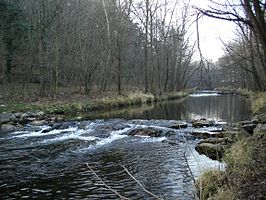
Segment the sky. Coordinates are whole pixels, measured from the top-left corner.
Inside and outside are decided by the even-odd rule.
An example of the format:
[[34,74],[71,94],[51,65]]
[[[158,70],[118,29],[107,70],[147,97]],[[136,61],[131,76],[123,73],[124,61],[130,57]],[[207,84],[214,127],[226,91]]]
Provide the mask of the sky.
[[[223,56],[224,53],[223,48],[223,42],[226,43],[232,40],[235,36],[235,31],[236,27],[235,27],[234,23],[222,20],[215,19],[205,16],[200,20],[199,25],[200,45],[203,56],[207,59],[215,62],[217,61],[219,57]],[[191,0],[191,8],[193,5],[198,7],[205,8],[208,6],[208,0]],[[192,26],[190,31],[193,32],[192,37],[195,40],[197,36],[196,31],[196,24]]]

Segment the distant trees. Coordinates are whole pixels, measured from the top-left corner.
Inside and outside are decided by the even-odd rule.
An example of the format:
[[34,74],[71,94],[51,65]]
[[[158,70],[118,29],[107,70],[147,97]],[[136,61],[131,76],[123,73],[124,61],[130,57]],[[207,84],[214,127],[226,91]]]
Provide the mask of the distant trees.
[[18,51],[20,46],[22,46],[23,42],[23,39],[25,31],[24,22],[25,24],[25,19],[23,15],[22,10],[20,7],[19,2],[15,1],[7,1],[1,0],[0,3],[0,28],[2,43],[4,47],[5,52],[4,55],[5,62],[4,73],[4,79],[5,79],[10,82],[11,70],[16,66],[13,62],[16,51]]
[[165,91],[179,91],[186,87],[187,83],[197,66],[191,64],[194,49],[189,44],[187,34],[187,5],[178,8],[182,14],[179,21],[175,18],[177,6],[168,4],[167,0],[162,2],[146,0],[142,2],[136,2],[132,0],[93,0],[89,1],[85,0],[55,0],[51,1],[45,0],[0,0],[0,47],[0,58],[5,67],[0,71],[3,75],[4,82],[8,81],[14,84],[21,83],[27,88],[33,83],[39,85],[39,95],[44,96],[55,95],[61,87],[71,88],[89,95],[91,91],[103,92],[107,91],[116,91],[118,95],[126,91],[138,89],[147,92],[159,93]]
[[[220,59],[219,65],[227,72],[229,73],[234,83],[238,82],[237,86],[247,87],[251,89],[262,90],[266,90],[266,1],[258,0],[247,0],[223,1],[214,1],[210,0],[210,9],[206,9],[196,8],[204,15],[223,20],[232,21],[238,25],[238,38],[233,42],[225,46],[227,52],[223,59]],[[228,62],[225,64],[225,59]]]

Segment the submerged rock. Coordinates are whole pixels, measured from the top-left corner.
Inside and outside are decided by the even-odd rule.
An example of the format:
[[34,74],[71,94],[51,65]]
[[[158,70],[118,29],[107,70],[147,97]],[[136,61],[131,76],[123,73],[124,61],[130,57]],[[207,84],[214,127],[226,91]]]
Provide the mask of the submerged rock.
[[143,128],[141,129],[137,129],[130,131],[128,135],[133,136],[145,136],[156,137],[160,137],[162,133],[162,131],[153,129],[151,128]]

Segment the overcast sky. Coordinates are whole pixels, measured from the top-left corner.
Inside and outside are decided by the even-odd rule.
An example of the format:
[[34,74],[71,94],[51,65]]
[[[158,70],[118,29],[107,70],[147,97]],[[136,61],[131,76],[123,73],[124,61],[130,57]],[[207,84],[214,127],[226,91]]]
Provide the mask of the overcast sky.
[[[218,58],[222,56],[223,54],[223,44],[221,40],[225,42],[226,43],[233,39],[235,35],[235,27],[234,23],[226,21],[215,19],[205,16],[201,20],[199,24],[200,40],[200,44],[203,55],[205,58],[213,60],[214,62],[218,60]],[[208,4],[208,0],[191,0],[191,7],[194,5],[202,8],[206,8]],[[196,38],[196,25],[195,25],[191,27],[191,28],[193,32],[193,38]]]

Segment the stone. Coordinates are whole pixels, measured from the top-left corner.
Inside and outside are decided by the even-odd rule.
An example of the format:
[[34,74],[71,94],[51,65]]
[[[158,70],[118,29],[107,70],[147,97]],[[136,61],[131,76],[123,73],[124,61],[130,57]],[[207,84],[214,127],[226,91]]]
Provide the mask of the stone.
[[258,124],[259,122],[259,116],[258,115],[254,115],[251,120],[252,123],[254,124]]
[[0,129],[0,133],[3,133],[12,132],[16,130],[16,127],[14,125],[8,124],[2,124]]
[[145,136],[156,137],[160,137],[161,135],[161,131],[150,128],[143,128],[141,129],[137,129],[130,131],[128,135],[133,136]]
[[262,139],[266,137],[266,124],[259,124],[254,130],[254,135],[258,138]]
[[231,139],[227,137],[223,138],[211,138],[205,139],[200,141],[199,144],[204,143],[218,144],[227,145],[232,144],[234,141]]
[[196,136],[198,138],[204,139],[212,137],[225,137],[227,134],[227,132],[219,131],[220,130],[214,131],[205,131],[199,130],[195,130],[193,131],[192,131],[191,135]]
[[15,115],[11,113],[1,113],[0,116],[0,125],[3,124],[11,122],[17,122],[18,121]]
[[252,135],[253,134],[253,130],[255,129],[257,125],[252,123],[248,123],[250,124],[245,124],[241,127],[250,134]]
[[35,120],[37,121],[33,121],[29,123],[30,125],[37,126],[42,126],[46,124],[46,121],[44,120]]
[[210,158],[214,160],[221,160],[221,159],[223,156],[226,148],[229,148],[225,145],[219,144],[215,144],[204,142],[199,144],[195,147],[196,151],[200,154],[203,154]]
[[42,117],[46,114],[42,111],[38,111],[36,114],[37,117]]
[[187,123],[183,122],[177,122],[177,123],[170,126],[169,127],[169,128],[176,129],[187,128],[188,124],[187,126]]
[[204,118],[201,119],[193,120],[192,121],[192,127],[197,128],[205,127],[214,126],[214,121],[208,120]]

